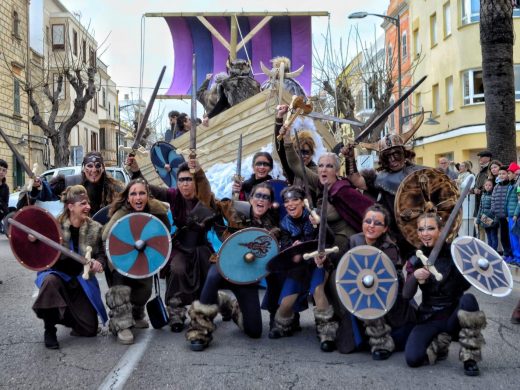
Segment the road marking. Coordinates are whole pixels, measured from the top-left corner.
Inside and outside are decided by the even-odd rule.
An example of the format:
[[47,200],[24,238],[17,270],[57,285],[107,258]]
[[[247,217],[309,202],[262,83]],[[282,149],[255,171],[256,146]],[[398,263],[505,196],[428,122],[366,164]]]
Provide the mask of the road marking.
[[37,297],[39,293],[39,289],[37,288],[35,288],[32,295],[32,298],[36,298]]
[[144,332],[140,332],[138,340],[135,344],[131,345],[111,371],[105,378],[98,389],[101,390],[106,390],[123,389],[126,382],[129,378],[140,361],[150,342],[153,337],[154,331],[149,330]]

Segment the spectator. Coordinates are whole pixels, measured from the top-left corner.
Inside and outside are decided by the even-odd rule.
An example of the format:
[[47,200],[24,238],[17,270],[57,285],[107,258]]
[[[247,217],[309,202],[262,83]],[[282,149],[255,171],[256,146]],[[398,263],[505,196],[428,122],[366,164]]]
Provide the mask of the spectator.
[[177,111],[170,111],[168,114],[169,121],[170,125],[170,128],[165,131],[165,133],[164,138],[166,142],[170,142],[175,132],[176,122],[177,124],[177,118],[179,117],[180,113]]
[[[9,194],[9,187],[6,183],[6,178],[8,167],[7,161],[0,159],[0,222],[1,222],[8,212]],[[3,223],[0,223],[0,229],[0,233],[5,234],[5,231]]]
[[179,137],[185,133],[190,131],[191,129],[191,118],[185,113],[183,113],[178,116],[177,120],[176,129],[174,133],[174,137],[173,138],[175,139]]
[[506,208],[507,194],[510,182],[509,183],[507,171],[508,167],[503,166],[499,168],[498,181],[493,190],[492,196],[491,209],[492,214],[497,218],[500,232],[500,239],[503,250],[503,257],[506,262],[511,262],[512,258],[511,247],[509,236],[509,229]]
[[[474,212],[473,216],[476,217],[480,206],[481,193],[483,189],[484,184],[490,173],[489,170],[490,162],[492,157],[492,153],[487,150],[483,150],[476,155],[479,157],[479,165],[480,169],[476,175],[475,184],[473,191],[475,195],[475,203]],[[477,225],[477,237],[484,241],[485,235],[484,229]]]
[[493,187],[496,183],[496,180],[498,176],[498,173],[500,166],[504,165],[498,160],[493,160],[490,162],[489,169],[489,176],[488,176],[493,182]]
[[438,169],[444,172],[450,179],[455,180],[456,180],[458,176],[454,169],[454,165],[452,168],[450,165],[450,161],[445,157],[440,157],[438,160]]
[[[459,230],[459,235],[472,235],[473,223],[473,216],[471,212],[470,213],[471,206],[474,201],[474,195],[468,194],[467,198],[463,204],[463,220],[461,226]],[[456,183],[461,192],[466,188],[470,179],[475,177],[471,170],[472,168],[472,164],[470,160],[459,163],[459,174],[456,180]],[[472,189],[474,185],[474,182],[470,185]]]
[[[488,245],[490,245],[496,251],[498,247],[498,221],[493,214],[491,210],[493,186],[494,186],[494,180],[488,178],[484,184],[484,188],[482,194],[479,211],[477,215],[476,222],[479,225],[483,227],[486,233]],[[519,211],[520,214],[520,208]]]
[[508,227],[512,256],[510,263],[515,264],[520,264],[520,237],[512,232],[514,226],[516,222],[516,211],[518,204],[518,199],[517,190],[518,186],[517,182],[520,171],[520,167],[516,162],[512,162],[508,168],[508,178],[510,183],[508,187],[506,198],[506,208],[508,223]]

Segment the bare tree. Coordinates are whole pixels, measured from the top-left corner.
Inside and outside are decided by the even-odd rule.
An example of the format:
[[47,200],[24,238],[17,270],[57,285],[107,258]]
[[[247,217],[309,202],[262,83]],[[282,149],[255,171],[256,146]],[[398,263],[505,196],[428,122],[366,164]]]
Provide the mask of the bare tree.
[[480,0],[480,36],[482,55],[483,80],[485,97],[486,119],[486,135],[488,149],[501,161],[508,162],[517,160],[516,145],[515,116],[515,96],[513,58],[514,33],[512,13],[513,9],[511,0]]

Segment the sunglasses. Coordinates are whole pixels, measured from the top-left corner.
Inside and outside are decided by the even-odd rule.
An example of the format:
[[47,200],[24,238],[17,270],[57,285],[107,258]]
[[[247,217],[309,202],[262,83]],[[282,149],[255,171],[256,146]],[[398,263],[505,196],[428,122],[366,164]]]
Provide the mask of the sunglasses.
[[100,169],[102,168],[102,164],[98,162],[96,163],[89,163],[84,166],[88,169]]
[[262,200],[270,201],[271,200],[271,196],[270,194],[260,193],[258,192],[253,195],[253,196],[255,199]]
[[178,182],[183,183],[181,182],[186,182],[186,183],[194,181],[192,177],[180,177],[182,178],[178,178]]
[[304,149],[300,149],[300,154],[303,156],[310,156],[312,154],[310,150]]
[[269,162],[259,161],[260,162],[255,162],[255,166],[258,167],[271,167],[271,164]]
[[367,218],[362,222],[368,225],[372,225],[372,224],[377,227],[383,227],[385,226],[384,222],[370,218]]

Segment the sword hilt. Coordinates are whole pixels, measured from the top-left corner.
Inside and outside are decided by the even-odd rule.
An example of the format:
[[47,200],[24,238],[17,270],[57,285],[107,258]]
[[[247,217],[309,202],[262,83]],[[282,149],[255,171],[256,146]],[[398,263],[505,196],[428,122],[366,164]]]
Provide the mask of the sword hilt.
[[88,280],[89,278],[90,266],[92,262],[91,255],[92,251],[92,247],[91,246],[87,246],[86,249],[84,257],[85,257],[86,261],[84,265],[84,267],[82,277],[84,280]]
[[34,184],[34,180],[37,176],[37,172],[39,167],[39,165],[36,161],[33,165],[32,170],[33,176],[28,180],[27,187],[27,191],[29,194],[32,190],[33,184]]
[[[308,260],[312,258],[316,258],[326,256],[332,253],[336,253],[339,252],[339,247],[335,246],[331,248],[326,248],[322,251],[317,250],[313,252],[303,254],[303,258],[304,260]],[[318,268],[322,268],[322,266],[318,266]]]
[[119,150],[121,150],[129,154],[133,154],[134,156],[138,154],[142,157],[145,157],[149,155],[149,152],[145,150],[142,146],[137,149],[133,149],[132,147],[128,147],[121,145],[119,146]]
[[[417,250],[416,253],[417,258],[420,259],[423,264],[424,268],[425,268],[433,275],[434,275],[435,279],[439,282],[443,279],[443,275],[437,271],[434,265],[430,264],[429,263],[428,259],[423,253],[421,250]],[[418,280],[419,285],[420,284],[424,284],[426,280]]]
[[309,201],[306,197],[304,200],[304,205],[305,207],[309,212],[315,221],[318,223],[316,224],[313,224],[314,229],[315,228],[317,228],[317,225],[318,224],[319,224],[321,220],[319,216],[315,210],[310,207]]

